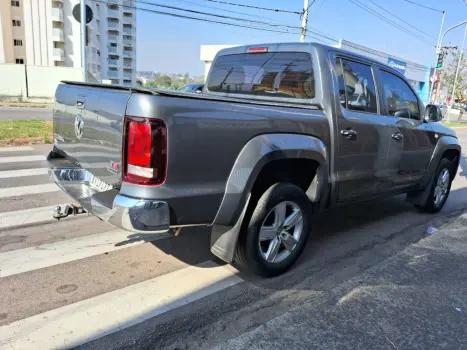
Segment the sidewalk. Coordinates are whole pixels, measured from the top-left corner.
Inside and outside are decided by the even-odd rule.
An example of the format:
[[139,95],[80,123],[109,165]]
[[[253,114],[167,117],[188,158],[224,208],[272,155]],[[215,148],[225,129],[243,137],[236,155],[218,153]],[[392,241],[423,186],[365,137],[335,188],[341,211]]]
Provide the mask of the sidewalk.
[[410,246],[394,256],[334,289],[304,303],[284,314],[251,331],[220,345],[216,349],[399,349],[457,349],[466,348],[467,338],[467,213],[434,234]]

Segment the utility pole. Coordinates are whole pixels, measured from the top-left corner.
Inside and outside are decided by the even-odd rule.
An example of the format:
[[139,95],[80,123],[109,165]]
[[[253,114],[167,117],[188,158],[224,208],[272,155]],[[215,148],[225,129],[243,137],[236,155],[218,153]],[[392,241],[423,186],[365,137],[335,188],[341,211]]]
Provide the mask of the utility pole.
[[[455,102],[455,93],[457,80],[461,63],[461,62],[463,55],[464,46],[467,32],[467,23],[465,29],[464,33],[463,40],[461,48],[459,55],[459,59],[458,62],[455,76],[453,84],[453,88],[451,97],[451,101],[454,102]],[[448,115],[448,121],[450,121],[450,115]]]
[[[436,60],[438,59],[438,55],[441,53],[442,39],[442,31],[444,23],[445,17],[446,12],[444,10],[442,13],[442,19],[440,28],[438,38],[436,49]],[[431,102],[433,93],[434,83],[432,83],[430,89],[429,98],[429,102]],[[436,65],[433,71],[433,75],[436,75],[437,66],[436,68]]]
[[87,64],[86,43],[86,0],[81,0],[80,6],[81,20],[80,25],[81,23],[81,47],[82,69],[82,77],[84,82],[88,81],[87,80]]
[[309,5],[308,6],[309,0],[304,0],[304,7],[302,20],[301,33],[300,42],[304,42],[306,38],[307,26],[308,19],[308,15]]

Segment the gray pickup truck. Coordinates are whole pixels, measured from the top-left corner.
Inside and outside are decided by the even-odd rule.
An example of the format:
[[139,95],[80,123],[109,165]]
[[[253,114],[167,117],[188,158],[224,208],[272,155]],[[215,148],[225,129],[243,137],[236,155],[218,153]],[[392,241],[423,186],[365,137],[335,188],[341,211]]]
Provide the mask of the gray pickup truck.
[[425,106],[410,85],[400,73],[374,60],[335,48],[313,43],[299,44],[291,43],[236,47],[220,51],[213,62],[202,95],[64,81],[57,89],[54,116],[54,147],[47,159],[53,180],[76,201],[65,208],[56,208],[55,218],[86,211],[122,229],[138,233],[179,232],[179,228],[204,225],[211,227],[211,252],[226,262],[235,262],[262,276],[272,276],[285,272],[298,259],[308,239],[313,214],[335,205],[406,193],[407,199],[423,212],[437,213],[446,203],[462,152],[455,132],[438,123],[441,117],[439,108],[433,105]]

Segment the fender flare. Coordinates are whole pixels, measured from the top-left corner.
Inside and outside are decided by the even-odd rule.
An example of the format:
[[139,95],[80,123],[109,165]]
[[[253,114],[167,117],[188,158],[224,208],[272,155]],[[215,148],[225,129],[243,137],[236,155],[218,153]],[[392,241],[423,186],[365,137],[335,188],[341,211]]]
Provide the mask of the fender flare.
[[[426,171],[425,175],[421,181],[421,189],[418,191],[411,192],[407,194],[406,200],[413,204],[419,205],[423,205],[427,200],[430,192],[432,180],[435,172],[438,165],[441,160],[444,153],[449,150],[457,150],[461,156],[461,147],[457,138],[450,136],[445,135],[441,137],[438,141],[429,164]],[[457,165],[459,164],[459,158],[457,161]],[[456,170],[457,173],[457,166]]]
[[226,186],[225,193],[217,214],[212,224],[211,243],[211,250],[214,255],[229,263],[233,261],[237,242],[250,199],[250,193],[258,175],[265,165],[274,160],[289,159],[309,159],[317,161],[319,165],[317,172],[317,181],[313,181],[306,193],[315,200],[326,199],[329,193],[329,169],[327,149],[324,143],[316,137],[300,134],[264,134],[255,137],[246,144],[240,152],[230,173]]

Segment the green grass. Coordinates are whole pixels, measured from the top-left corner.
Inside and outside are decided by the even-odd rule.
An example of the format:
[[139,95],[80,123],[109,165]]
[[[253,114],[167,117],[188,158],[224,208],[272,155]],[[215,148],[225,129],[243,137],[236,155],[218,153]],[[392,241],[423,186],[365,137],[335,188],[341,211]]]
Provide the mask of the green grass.
[[454,128],[457,127],[467,127],[467,122],[449,122],[443,121],[442,124],[448,127]]
[[53,139],[53,124],[51,121],[33,120],[10,120],[6,121],[0,121],[0,141],[19,140],[23,140],[33,138],[38,142],[51,143]]

